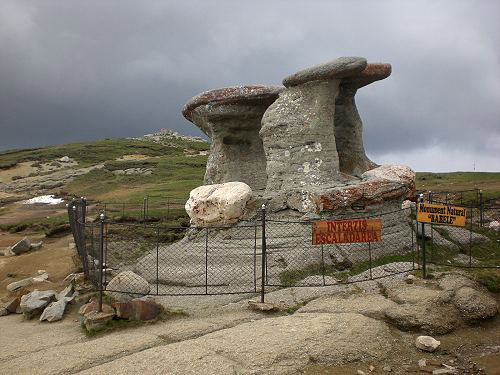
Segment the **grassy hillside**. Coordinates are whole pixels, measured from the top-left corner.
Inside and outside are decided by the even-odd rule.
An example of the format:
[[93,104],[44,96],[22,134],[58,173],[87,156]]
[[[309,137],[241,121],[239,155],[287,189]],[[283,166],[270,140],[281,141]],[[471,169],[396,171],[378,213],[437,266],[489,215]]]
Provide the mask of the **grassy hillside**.
[[[4,170],[11,170],[21,163],[34,165],[53,162],[62,157],[67,156],[79,163],[75,168],[80,168],[98,165],[104,165],[102,169],[97,169],[76,178],[58,189],[59,194],[73,196],[85,196],[93,200],[126,203],[141,203],[145,195],[185,199],[189,194],[190,190],[202,184],[207,157],[208,143],[166,133],[156,137],[144,137],[140,139],[120,139],[75,143],[32,149],[0,152],[0,173]],[[500,197],[500,173],[470,172],[436,173],[419,172],[416,181],[418,190],[447,191],[457,191],[481,188],[488,197]],[[145,168],[151,170],[150,175],[117,175],[116,171],[125,170],[131,168]]]

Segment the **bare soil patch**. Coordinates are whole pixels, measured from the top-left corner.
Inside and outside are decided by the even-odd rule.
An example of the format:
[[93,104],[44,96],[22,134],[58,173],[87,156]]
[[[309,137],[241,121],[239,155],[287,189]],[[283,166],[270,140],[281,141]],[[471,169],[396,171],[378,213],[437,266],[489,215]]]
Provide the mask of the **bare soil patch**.
[[44,219],[48,217],[59,215],[66,213],[65,205],[63,204],[56,205],[38,204],[25,205],[21,202],[16,202],[5,205],[4,207],[0,212],[0,225],[4,225],[17,224],[29,220],[33,220]]
[[27,236],[34,241],[42,240],[44,244],[41,249],[17,256],[6,255],[0,258],[0,297],[7,295],[7,291],[6,286],[11,283],[25,278],[35,276],[38,270],[46,270],[49,274],[49,282],[40,283],[29,287],[28,289],[33,290],[61,289],[63,287],[62,282],[67,275],[74,271],[75,267],[72,258],[74,251],[69,249],[69,243],[72,242],[72,235],[59,238],[46,238],[42,235],[35,233],[14,234],[6,232],[0,232],[0,248],[5,248],[10,246],[24,237]]
[[142,154],[132,154],[130,155],[125,155],[121,157],[116,159],[116,161],[139,161],[151,159],[153,157]]

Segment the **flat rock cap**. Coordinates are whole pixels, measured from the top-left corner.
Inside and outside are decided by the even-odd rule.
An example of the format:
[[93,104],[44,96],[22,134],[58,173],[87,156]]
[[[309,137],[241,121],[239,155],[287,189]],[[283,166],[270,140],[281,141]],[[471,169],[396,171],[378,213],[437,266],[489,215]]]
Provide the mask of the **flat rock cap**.
[[367,65],[366,59],[362,57],[341,57],[329,62],[304,69],[283,79],[283,85],[289,87],[299,85],[310,81],[321,80],[328,80],[347,77],[354,74],[359,73],[365,69]]
[[390,64],[378,63],[369,63],[364,70],[359,73],[345,78],[344,81],[347,82],[352,82],[358,88],[365,86],[373,82],[384,79],[390,76],[392,71],[392,68]]
[[198,94],[189,100],[184,106],[182,110],[182,113],[185,118],[191,121],[191,115],[193,110],[202,105],[213,104],[228,104],[249,103],[262,101],[271,103],[278,98],[279,93],[285,88],[281,86],[265,85],[248,85],[246,86],[238,86],[215,89]]

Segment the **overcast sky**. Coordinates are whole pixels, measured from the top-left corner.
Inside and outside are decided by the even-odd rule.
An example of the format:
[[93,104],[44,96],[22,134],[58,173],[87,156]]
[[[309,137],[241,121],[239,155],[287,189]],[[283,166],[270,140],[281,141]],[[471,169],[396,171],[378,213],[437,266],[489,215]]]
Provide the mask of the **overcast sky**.
[[76,141],[140,135],[166,128],[192,135],[201,135],[197,128],[182,117],[180,110],[189,98],[205,90],[227,86],[258,83],[279,84],[284,77],[300,69],[342,56],[362,56],[373,62],[389,62],[393,68],[390,78],[362,88],[357,95],[357,106],[364,123],[364,142],[369,157],[377,163],[406,164],[418,171],[473,171],[500,171],[500,0],[460,1],[358,1],[268,0],[264,1],[212,0],[147,1],[127,0],[0,0],[0,150]]

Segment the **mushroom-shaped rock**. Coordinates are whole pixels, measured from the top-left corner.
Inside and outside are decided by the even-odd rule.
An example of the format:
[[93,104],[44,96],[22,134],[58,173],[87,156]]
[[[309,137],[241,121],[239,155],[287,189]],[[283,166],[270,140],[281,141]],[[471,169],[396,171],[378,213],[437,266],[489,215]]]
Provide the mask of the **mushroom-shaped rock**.
[[262,116],[266,110],[277,98],[283,87],[277,86],[254,85],[248,86],[228,87],[204,92],[194,97],[186,103],[182,111],[185,118],[192,122],[211,138],[212,142],[204,180],[205,184],[215,184],[236,181],[244,182],[254,189],[264,189],[266,185],[266,160],[262,143],[259,133]]
[[277,192],[287,188],[323,185],[332,182],[339,173],[339,161],[335,139],[334,119],[335,111],[335,101],[338,94],[340,84],[343,77],[359,73],[366,68],[366,59],[359,57],[344,57],[300,71],[284,79],[283,83],[287,88],[280,93],[279,97],[267,110],[262,119],[262,128],[260,132],[267,158],[267,173],[268,177],[267,192]]
[[339,160],[340,171],[350,175],[359,175],[378,166],[366,156],[364,148],[362,135],[363,125],[357,109],[354,97],[358,89],[375,81],[387,78],[391,73],[391,64],[368,64],[364,70],[348,76],[342,79],[339,88],[339,92],[335,102],[335,117],[334,121],[335,131],[335,137]]

